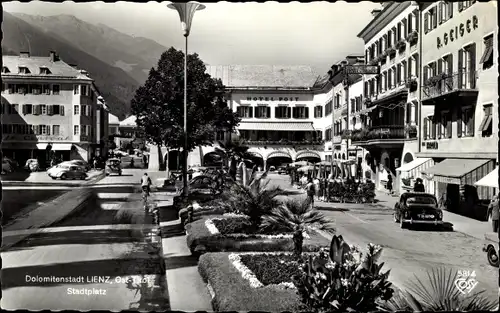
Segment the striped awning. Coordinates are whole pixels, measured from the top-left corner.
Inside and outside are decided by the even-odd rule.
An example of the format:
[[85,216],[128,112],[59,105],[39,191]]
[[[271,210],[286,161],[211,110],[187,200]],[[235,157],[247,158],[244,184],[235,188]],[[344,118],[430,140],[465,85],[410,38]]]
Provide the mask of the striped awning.
[[313,127],[312,122],[241,122],[239,126],[238,125],[238,130],[254,130],[275,131],[314,131]]
[[321,159],[321,158],[318,154],[318,153],[310,151],[300,151],[302,152],[298,152],[296,156],[296,159],[305,158],[317,158]]
[[461,185],[472,185],[493,170],[495,166],[495,161],[490,159],[445,159],[445,160],[421,172],[428,176],[428,178],[437,182]]
[[276,150],[271,152],[267,155],[266,159],[268,159],[272,157],[283,157],[292,159],[291,155],[288,152],[279,150]]

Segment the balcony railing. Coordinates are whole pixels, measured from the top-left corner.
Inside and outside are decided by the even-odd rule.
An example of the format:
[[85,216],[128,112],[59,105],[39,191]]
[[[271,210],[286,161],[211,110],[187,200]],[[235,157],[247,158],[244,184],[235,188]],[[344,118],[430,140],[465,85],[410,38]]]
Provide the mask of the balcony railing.
[[300,141],[280,140],[276,141],[270,140],[244,140],[244,144],[247,145],[257,145],[261,146],[272,145],[320,145],[324,144],[324,140],[304,140]]
[[369,127],[368,129],[354,130],[351,134],[351,138],[352,142],[360,142],[373,140],[396,139],[402,139],[406,138],[405,130],[405,126],[401,125],[385,125],[381,126]]
[[436,76],[430,78],[424,83],[423,90],[424,99],[432,98],[448,94],[455,91],[464,90],[474,90],[476,87],[476,77],[477,73],[474,71],[461,71],[450,74],[443,74]]

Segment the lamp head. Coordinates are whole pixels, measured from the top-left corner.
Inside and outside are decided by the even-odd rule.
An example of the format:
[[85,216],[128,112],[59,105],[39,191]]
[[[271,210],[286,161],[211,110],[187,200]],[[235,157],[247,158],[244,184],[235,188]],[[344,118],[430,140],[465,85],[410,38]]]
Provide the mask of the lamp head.
[[185,37],[189,36],[191,26],[194,14],[197,10],[202,10],[206,7],[202,4],[194,1],[191,1],[186,3],[172,3],[167,5],[168,8],[175,10],[178,12],[181,22],[182,29]]

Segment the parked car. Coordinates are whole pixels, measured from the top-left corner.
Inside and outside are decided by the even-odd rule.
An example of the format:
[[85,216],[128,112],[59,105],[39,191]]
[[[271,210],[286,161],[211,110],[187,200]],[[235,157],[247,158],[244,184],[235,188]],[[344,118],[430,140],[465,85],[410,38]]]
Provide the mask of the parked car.
[[130,155],[126,152],[120,150],[117,150],[113,151],[113,152],[116,157],[125,157]]
[[24,167],[25,170],[33,172],[36,172],[40,170],[40,167],[37,159],[28,159]]
[[272,172],[276,170],[276,167],[274,166],[270,166],[269,169],[270,172]]
[[404,228],[408,225],[418,224],[443,225],[443,215],[442,210],[438,208],[437,200],[435,196],[431,194],[416,192],[408,192],[401,194],[399,202],[395,203],[394,212],[394,221],[400,224],[400,228]]
[[12,164],[8,161],[4,159],[2,161],[2,174],[12,173],[14,170],[14,168]]
[[68,164],[60,164],[52,168],[47,171],[48,176],[55,180],[56,179],[58,178],[62,180],[69,179],[78,179],[85,180],[87,176],[87,175],[82,167],[76,165]]
[[287,174],[287,168],[283,166],[282,166],[280,167],[279,167],[277,172],[279,172],[277,173],[281,175],[283,174]]
[[70,161],[65,161],[59,164],[59,165],[64,164],[75,165],[80,167],[85,170],[83,171],[88,171],[91,169],[91,165],[88,163],[82,160],[72,160]]
[[111,158],[113,159],[109,159],[106,163],[106,167],[105,172],[106,176],[108,176],[111,174],[117,174],[121,176],[122,174],[121,162],[120,160],[116,158]]
[[484,252],[486,252],[488,261],[490,265],[495,267],[499,267],[500,263],[500,260],[498,256],[498,252],[495,247],[498,247],[499,241],[498,234],[493,232],[489,233],[485,233],[485,243],[483,249]]

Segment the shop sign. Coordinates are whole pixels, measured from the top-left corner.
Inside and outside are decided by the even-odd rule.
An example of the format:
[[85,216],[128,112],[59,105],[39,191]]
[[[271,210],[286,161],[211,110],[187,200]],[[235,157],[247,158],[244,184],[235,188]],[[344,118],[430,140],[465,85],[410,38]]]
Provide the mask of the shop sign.
[[430,142],[426,142],[426,149],[433,150],[437,150],[438,148],[438,142],[436,141],[432,141]]
[[344,69],[344,74],[379,74],[380,72],[380,67],[376,65],[346,65]]
[[446,46],[449,41],[452,42],[456,39],[465,35],[465,32],[469,33],[473,30],[477,29],[478,27],[478,20],[477,16],[474,15],[473,17],[469,19],[464,23],[462,23],[454,28],[450,29],[449,32],[445,33],[441,41],[441,37],[437,37],[437,48],[439,48],[443,47],[443,42]]
[[13,141],[35,141],[33,142],[40,141],[66,141],[70,140],[70,136],[47,136],[39,135],[41,136],[31,135],[18,135],[12,134],[14,135],[3,135],[2,137],[2,141],[6,142]]
[[299,101],[299,97],[287,96],[289,97],[247,97],[247,101]]

